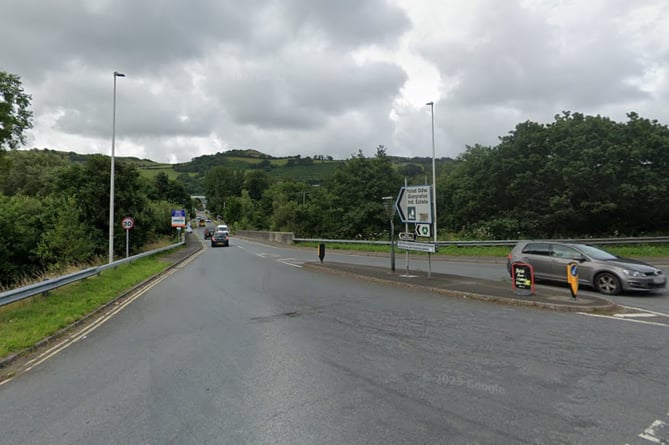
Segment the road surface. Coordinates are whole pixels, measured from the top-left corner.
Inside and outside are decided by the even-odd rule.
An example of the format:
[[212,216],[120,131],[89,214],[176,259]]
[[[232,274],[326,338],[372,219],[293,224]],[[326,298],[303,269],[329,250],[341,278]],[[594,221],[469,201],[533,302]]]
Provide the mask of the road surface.
[[15,444],[452,444],[524,443],[531,444],[653,444],[652,440],[667,440],[669,328],[555,312],[454,299],[426,292],[367,283],[301,269],[301,258],[260,244],[235,240],[230,248],[207,248],[197,258],[153,286],[108,321],[31,370],[0,386],[0,444]]

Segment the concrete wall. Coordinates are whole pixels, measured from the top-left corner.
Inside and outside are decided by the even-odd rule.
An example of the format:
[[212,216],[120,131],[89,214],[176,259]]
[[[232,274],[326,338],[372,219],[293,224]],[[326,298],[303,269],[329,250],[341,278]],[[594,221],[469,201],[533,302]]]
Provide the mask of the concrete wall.
[[239,236],[243,237],[265,241],[278,242],[278,243],[293,244],[294,242],[294,233],[290,232],[278,232],[258,231],[240,230],[235,233]]

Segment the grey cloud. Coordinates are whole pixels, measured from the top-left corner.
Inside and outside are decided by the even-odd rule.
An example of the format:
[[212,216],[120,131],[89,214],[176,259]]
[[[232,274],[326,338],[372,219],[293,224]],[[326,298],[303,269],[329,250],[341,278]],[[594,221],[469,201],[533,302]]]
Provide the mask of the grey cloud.
[[[162,1],[60,0],[45,2],[34,0],[8,0],[0,17],[0,39],[6,42],[17,41],[16,45],[4,45],[0,52],[6,70],[20,75],[28,92],[32,94],[36,120],[50,115],[50,131],[89,139],[94,146],[108,138],[111,132],[112,72],[118,70],[128,75],[118,81],[117,132],[119,138],[144,147],[167,147],[156,154],[178,153],[186,161],[187,145],[201,146],[216,137],[224,144],[244,145],[244,138],[255,133],[259,149],[305,151],[292,141],[301,140],[328,144],[328,137],[321,137],[318,132],[346,133],[343,124],[353,113],[360,125],[375,125],[379,119],[384,125],[393,99],[398,95],[407,74],[393,64],[372,63],[361,66],[354,64],[350,53],[361,47],[377,44],[393,45],[410,24],[402,11],[383,0],[315,2],[305,0],[269,1],[223,1],[195,0],[182,4]],[[364,130],[349,131],[352,140],[364,139]],[[58,140],[87,140],[63,137]]]
[[472,26],[470,43],[428,45],[423,50],[425,55],[436,63],[447,78],[445,87],[448,102],[462,106],[492,104],[509,107],[536,109],[548,106],[559,107],[567,104],[577,109],[635,98],[643,98],[645,93],[629,83],[630,79],[642,73],[644,68],[612,19],[566,32],[548,21],[548,17],[522,8],[513,1],[502,4],[489,2],[490,8],[482,7]]
[[410,25],[408,18],[399,8],[390,5],[387,0],[371,0],[363,1],[355,0],[323,1],[305,0],[285,0],[283,4],[283,17],[294,26],[301,29],[307,34],[311,34],[317,37],[325,35],[332,45],[344,45],[353,47],[381,43],[390,43],[396,40]]
[[190,0],[185,7],[170,2],[154,1],[89,1],[63,0],[44,2],[37,0],[11,0],[3,8],[4,14],[0,15],[0,38],[6,42],[21,38],[20,44],[5,48],[16,70],[33,79],[40,79],[45,71],[62,69],[68,63],[77,62],[100,67],[133,67],[135,72],[148,72],[167,64],[200,58],[211,46],[222,40],[245,41],[249,33],[253,7],[258,2],[213,2],[205,0]]
[[216,93],[221,106],[225,108],[229,117],[241,124],[272,128],[315,129],[331,117],[343,114],[350,110],[362,108],[371,103],[383,102],[390,104],[406,80],[406,75],[398,66],[384,63],[355,64],[352,58],[343,53],[336,56],[329,54],[304,53],[297,51],[261,61],[250,61],[237,68],[235,72],[245,72],[244,76],[213,76],[208,81],[208,90]]

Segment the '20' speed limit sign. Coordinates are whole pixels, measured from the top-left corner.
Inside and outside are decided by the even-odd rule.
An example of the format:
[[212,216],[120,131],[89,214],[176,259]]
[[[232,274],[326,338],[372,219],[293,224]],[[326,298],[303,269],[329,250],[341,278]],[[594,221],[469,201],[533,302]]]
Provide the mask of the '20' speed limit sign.
[[128,230],[132,229],[134,226],[134,219],[131,217],[124,217],[122,220],[121,224],[123,229]]

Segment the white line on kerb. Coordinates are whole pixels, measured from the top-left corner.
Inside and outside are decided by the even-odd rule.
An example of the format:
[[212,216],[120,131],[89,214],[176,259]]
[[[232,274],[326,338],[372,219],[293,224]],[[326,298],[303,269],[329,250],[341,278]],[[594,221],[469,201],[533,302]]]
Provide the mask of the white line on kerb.
[[665,327],[669,327],[669,325],[661,323],[625,318],[619,318],[619,317],[588,313],[578,312],[578,314],[592,317],[605,318],[619,321],[623,321],[632,322],[650,325]]

